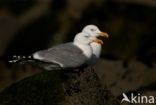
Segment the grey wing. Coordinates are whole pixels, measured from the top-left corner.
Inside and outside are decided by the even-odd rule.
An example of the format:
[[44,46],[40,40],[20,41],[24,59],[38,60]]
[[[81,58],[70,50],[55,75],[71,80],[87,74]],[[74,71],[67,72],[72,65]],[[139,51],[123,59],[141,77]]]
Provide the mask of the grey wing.
[[77,47],[71,43],[65,43],[67,44],[63,44],[55,46],[47,50],[43,50],[36,53],[43,59],[39,59],[42,61],[54,63],[58,64],[62,67],[69,68],[76,68],[81,66],[86,65],[87,59],[87,57],[83,54],[82,50]]

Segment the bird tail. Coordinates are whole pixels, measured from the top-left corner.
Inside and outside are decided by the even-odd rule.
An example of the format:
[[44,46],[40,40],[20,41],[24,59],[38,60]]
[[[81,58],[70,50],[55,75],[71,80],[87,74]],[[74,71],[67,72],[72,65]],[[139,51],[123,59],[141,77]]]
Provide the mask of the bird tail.
[[21,63],[21,64],[25,62],[33,59],[33,56],[18,56],[20,55],[16,56],[18,55],[13,55],[11,60],[7,61],[10,63]]
[[30,63],[31,65],[41,68],[45,70],[51,70],[49,71],[54,70],[61,70],[62,69],[59,64],[54,63],[50,62],[43,61],[35,59],[34,59],[32,55],[28,56],[19,56],[16,55],[12,56],[12,59],[8,61],[9,63],[13,64],[17,63],[22,64]]

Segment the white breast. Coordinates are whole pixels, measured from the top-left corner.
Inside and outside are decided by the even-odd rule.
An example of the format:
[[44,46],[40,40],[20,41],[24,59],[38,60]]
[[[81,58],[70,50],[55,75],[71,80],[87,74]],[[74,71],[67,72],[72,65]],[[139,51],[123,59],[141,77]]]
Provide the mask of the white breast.
[[100,56],[101,52],[101,48],[102,48],[101,44],[95,43],[91,43],[92,51],[93,49],[93,54],[90,61],[88,63],[89,65],[94,66],[95,65],[97,61]]
[[83,53],[87,58],[91,58],[92,56],[92,51],[93,53],[91,46],[82,44],[75,43],[73,44],[80,48],[83,52]]
[[98,58],[100,57],[102,47],[101,44],[95,43],[91,43],[91,46],[93,50],[93,54]]

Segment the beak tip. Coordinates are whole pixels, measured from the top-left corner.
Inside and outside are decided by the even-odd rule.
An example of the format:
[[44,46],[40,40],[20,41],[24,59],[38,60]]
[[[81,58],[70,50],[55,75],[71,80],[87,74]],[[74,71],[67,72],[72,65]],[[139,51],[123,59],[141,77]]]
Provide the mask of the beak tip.
[[110,38],[109,37],[108,33],[104,32],[99,33],[99,35],[106,38]]

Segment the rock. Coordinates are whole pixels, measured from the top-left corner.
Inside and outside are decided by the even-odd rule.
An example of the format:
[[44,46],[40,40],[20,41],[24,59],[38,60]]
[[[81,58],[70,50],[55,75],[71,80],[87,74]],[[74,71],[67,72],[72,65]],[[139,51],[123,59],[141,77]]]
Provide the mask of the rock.
[[119,105],[119,103],[107,88],[106,86],[102,85],[101,86],[100,80],[96,74],[96,73],[89,69],[89,68],[84,70],[85,71],[80,74],[71,72],[57,71],[44,71],[33,76],[24,79],[18,82],[13,84],[9,87],[4,90],[0,93],[0,105]]

